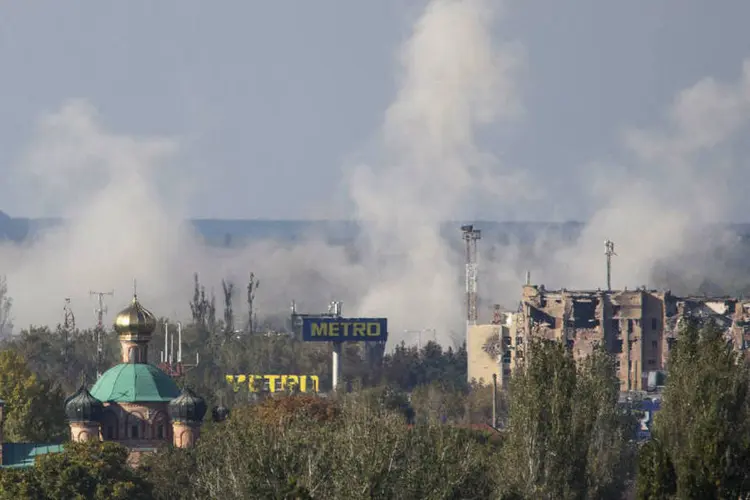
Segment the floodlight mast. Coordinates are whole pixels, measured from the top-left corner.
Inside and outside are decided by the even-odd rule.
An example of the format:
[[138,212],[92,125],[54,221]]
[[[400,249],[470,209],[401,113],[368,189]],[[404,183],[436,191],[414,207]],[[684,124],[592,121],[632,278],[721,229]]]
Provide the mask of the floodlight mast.
[[604,243],[605,247],[606,265],[606,273],[607,287],[607,291],[611,291],[611,265],[612,257],[617,255],[614,249],[614,242],[608,239]]
[[465,225],[461,227],[463,234],[463,239],[465,243],[466,284],[467,318],[467,322],[475,325],[478,318],[477,275],[477,240],[481,239],[481,230],[476,229],[471,225]]

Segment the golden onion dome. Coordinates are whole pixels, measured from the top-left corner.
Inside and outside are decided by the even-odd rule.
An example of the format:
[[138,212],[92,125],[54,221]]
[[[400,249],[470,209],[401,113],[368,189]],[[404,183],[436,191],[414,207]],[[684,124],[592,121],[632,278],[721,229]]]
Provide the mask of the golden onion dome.
[[114,326],[116,332],[120,335],[151,335],[157,327],[157,321],[154,315],[140,304],[135,294],[130,305],[117,314]]

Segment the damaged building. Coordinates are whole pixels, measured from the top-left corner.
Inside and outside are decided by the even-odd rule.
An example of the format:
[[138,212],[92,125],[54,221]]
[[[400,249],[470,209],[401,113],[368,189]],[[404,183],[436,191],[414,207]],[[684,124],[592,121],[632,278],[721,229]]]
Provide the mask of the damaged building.
[[513,372],[523,362],[523,347],[532,338],[542,338],[564,342],[572,351],[576,359],[586,358],[597,346],[602,346],[615,355],[621,391],[644,391],[655,385],[659,374],[664,372],[668,357],[684,321],[688,319],[704,323],[712,321],[724,331],[728,341],[750,358],[750,301],[731,298],[677,297],[670,292],[644,289],[613,291],[546,290],[543,285],[524,285],[518,312],[504,314],[502,324],[472,326],[469,331],[468,355],[469,359],[468,378],[489,383],[493,373],[497,374],[499,386],[506,386]]

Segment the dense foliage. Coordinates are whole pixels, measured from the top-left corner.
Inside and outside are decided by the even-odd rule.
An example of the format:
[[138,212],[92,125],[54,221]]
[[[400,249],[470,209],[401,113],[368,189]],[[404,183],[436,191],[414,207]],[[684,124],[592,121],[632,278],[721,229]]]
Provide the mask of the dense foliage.
[[[235,392],[224,376],[228,374],[319,374],[323,391],[330,387],[330,346],[305,344],[291,334],[272,335],[229,332],[207,307],[206,319],[184,327],[185,357],[200,353],[201,363],[182,380],[208,399],[209,407],[222,403],[233,408],[229,419],[223,423],[205,422],[196,449],[180,450],[167,446],[132,469],[127,463],[127,450],[114,443],[68,444],[63,453],[41,457],[31,469],[0,471],[0,498],[154,498],[158,499],[237,498],[307,499],[394,498],[608,499],[613,498],[667,499],[746,498],[750,492],[750,370],[716,328],[687,325],[671,355],[662,408],[655,418],[652,441],[636,445],[634,409],[620,405],[614,359],[602,349],[578,364],[562,343],[534,342],[529,348],[525,369],[513,375],[509,393],[499,393],[497,430],[491,428],[492,387],[466,383],[466,349],[444,349],[432,342],[420,349],[400,345],[382,358],[354,343],[344,352],[344,390],[326,395]],[[91,383],[97,374],[95,332],[31,329],[4,341],[0,350],[0,398],[5,401],[5,436],[8,441],[54,442],[67,438],[62,401],[83,382]],[[103,368],[119,362],[116,337],[105,335]]]

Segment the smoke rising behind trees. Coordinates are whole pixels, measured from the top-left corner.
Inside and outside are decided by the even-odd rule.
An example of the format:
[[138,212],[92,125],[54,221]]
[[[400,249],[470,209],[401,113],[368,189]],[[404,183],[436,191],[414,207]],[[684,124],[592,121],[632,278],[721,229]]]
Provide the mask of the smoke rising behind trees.
[[[400,342],[403,331],[436,328],[441,343],[452,343],[463,328],[463,264],[458,225],[451,242],[444,233],[444,221],[483,213],[483,206],[500,199],[508,211],[495,213],[494,220],[505,220],[521,206],[550,204],[563,195],[545,185],[543,172],[511,164],[492,154],[485,144],[512,140],[506,131],[523,123],[523,69],[535,61],[519,42],[503,40],[503,33],[493,29],[499,2],[434,0],[429,2],[398,53],[395,68],[397,92],[361,161],[343,165],[342,185],[362,231],[350,247],[330,244],[322,234],[305,234],[293,242],[269,239],[231,248],[207,247],[187,220],[187,204],[196,182],[180,165],[190,147],[179,137],[144,137],[112,129],[91,100],[71,99],[43,116],[15,166],[20,188],[34,201],[38,213],[64,216],[66,223],[43,231],[31,241],[0,246],[0,275],[6,275],[16,325],[60,323],[63,298],[69,296],[82,327],[95,320],[89,290],[116,290],[109,311],[126,305],[136,277],[142,302],[159,315],[188,319],[194,272],[220,296],[222,279],[241,287],[252,271],[264,284],[253,301],[260,317],[286,311],[293,298],[305,312],[324,311],[329,300],[343,300],[345,315],[388,316],[393,341]],[[574,242],[552,232],[542,232],[533,242],[480,240],[480,317],[487,317],[492,302],[514,307],[527,268],[535,282],[570,288],[604,286],[603,240],[616,242],[613,286],[664,286],[686,293],[708,288],[714,293],[739,293],[749,283],[736,234],[719,229],[708,236],[706,224],[731,220],[748,208],[743,178],[747,169],[737,143],[745,131],[750,113],[750,66],[738,64],[742,74],[733,82],[707,78],[677,93],[673,103],[665,103],[664,123],[623,131],[621,153],[614,159],[596,160],[568,174],[585,186],[586,201],[595,208]],[[235,319],[245,318],[240,292],[235,305]],[[262,178],[247,190],[262,189]]]

